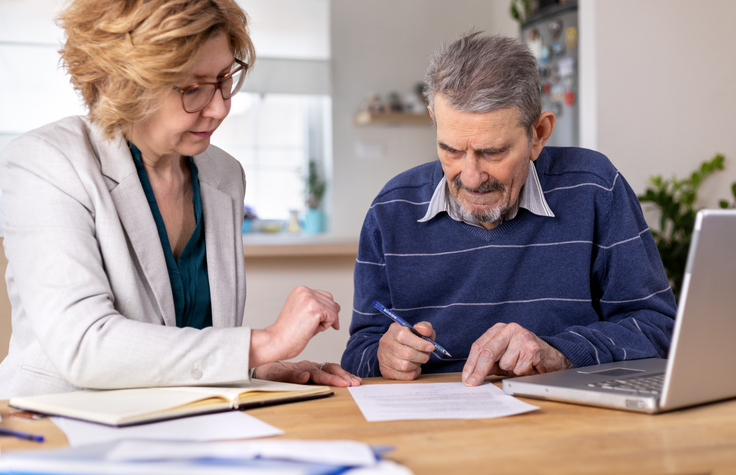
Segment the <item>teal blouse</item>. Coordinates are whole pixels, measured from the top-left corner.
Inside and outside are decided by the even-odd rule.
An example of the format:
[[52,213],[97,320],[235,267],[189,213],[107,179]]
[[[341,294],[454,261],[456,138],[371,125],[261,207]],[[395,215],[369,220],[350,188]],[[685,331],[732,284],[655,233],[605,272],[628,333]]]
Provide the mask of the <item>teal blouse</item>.
[[205,247],[205,238],[202,213],[202,203],[197,168],[192,157],[187,157],[191,176],[193,191],[193,204],[196,223],[195,229],[177,261],[173,255],[164,222],[157,204],[148,175],[143,166],[141,152],[135,145],[129,142],[129,146],[136,166],[137,172],[154,218],[166,261],[174,301],[177,327],[192,327],[200,329],[212,326],[211,298],[208,275]]

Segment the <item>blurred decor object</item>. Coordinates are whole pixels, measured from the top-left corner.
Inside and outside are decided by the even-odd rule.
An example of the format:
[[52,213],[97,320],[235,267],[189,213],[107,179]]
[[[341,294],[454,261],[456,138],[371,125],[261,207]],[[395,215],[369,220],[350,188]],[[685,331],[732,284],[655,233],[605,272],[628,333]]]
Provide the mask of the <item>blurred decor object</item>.
[[524,24],[525,20],[531,15],[531,0],[511,0],[510,5],[509,11],[512,17],[518,22],[520,27]]
[[281,220],[271,219],[273,220],[259,220],[259,231],[263,233],[275,234],[281,232],[284,226],[284,222]]
[[326,182],[322,177],[318,170],[316,161],[310,160],[308,167],[308,173],[306,179],[306,185],[305,189],[306,197],[306,204],[309,209],[316,209],[320,208],[326,189]]
[[[674,294],[678,298],[683,279],[696,215],[699,209],[695,207],[699,187],[706,178],[716,171],[724,169],[724,158],[723,154],[718,154],[709,161],[705,161],[686,179],[680,180],[673,176],[671,179],[663,179],[661,175],[657,175],[650,178],[650,186],[638,198],[641,203],[650,203],[656,206],[660,214],[659,230],[651,230]],[[722,208],[736,208],[736,202],[730,203],[725,200],[720,200],[718,205]],[[736,201],[736,182],[731,185],[732,195]]]
[[296,234],[300,233],[302,228],[298,218],[298,210],[290,210],[290,217],[289,222],[287,227],[287,231],[291,234]]
[[400,96],[398,92],[392,91],[387,96],[387,101],[388,107],[390,112],[396,113],[400,113],[404,111],[404,106],[402,103]]
[[423,94],[425,83],[417,83],[412,90],[401,94],[395,91],[388,93],[384,102],[379,94],[372,93],[368,100],[364,102],[359,111],[354,117],[354,124],[359,126],[372,125],[429,125],[433,123],[427,109],[427,104]]
[[317,164],[314,160],[310,160],[308,167],[308,172],[306,178],[305,189],[307,210],[305,218],[304,232],[310,234],[317,234],[322,232],[324,228],[324,213],[321,207],[327,184],[318,169]]
[[303,231],[307,234],[318,234],[324,231],[324,214],[323,210],[319,209],[315,209],[309,208],[306,212],[304,222],[304,226]]
[[247,205],[244,205],[244,217],[242,225],[242,233],[247,233],[252,232],[253,228],[253,222],[258,218],[253,208]]

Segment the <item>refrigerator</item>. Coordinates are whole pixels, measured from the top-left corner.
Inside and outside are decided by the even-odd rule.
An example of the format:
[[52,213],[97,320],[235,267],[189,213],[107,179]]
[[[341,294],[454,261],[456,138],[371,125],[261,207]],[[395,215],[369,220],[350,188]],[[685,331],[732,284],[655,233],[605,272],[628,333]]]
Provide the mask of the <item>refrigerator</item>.
[[521,31],[522,40],[529,46],[537,59],[540,78],[543,111],[552,111],[556,117],[555,127],[547,145],[556,146],[579,146],[579,117],[578,94],[579,89],[578,58],[578,21],[577,2],[540,2],[540,6],[524,21]]

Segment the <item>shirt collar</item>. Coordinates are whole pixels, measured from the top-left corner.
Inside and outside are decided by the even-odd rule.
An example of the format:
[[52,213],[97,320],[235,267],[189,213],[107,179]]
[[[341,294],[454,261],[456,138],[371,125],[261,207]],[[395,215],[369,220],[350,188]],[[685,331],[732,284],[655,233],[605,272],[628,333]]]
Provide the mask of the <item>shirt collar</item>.
[[[507,221],[512,219],[517,215],[519,208],[524,208],[536,215],[550,217],[555,217],[546,200],[537,174],[535,165],[531,161],[529,169],[529,173],[525,183],[522,187],[518,200],[502,217],[501,221]],[[461,222],[463,221],[456,209],[457,205],[448,190],[446,177],[443,176],[435,189],[425,214],[418,222],[425,222],[430,220],[440,213],[445,212],[453,219]],[[466,223],[473,225],[479,225],[476,223]]]

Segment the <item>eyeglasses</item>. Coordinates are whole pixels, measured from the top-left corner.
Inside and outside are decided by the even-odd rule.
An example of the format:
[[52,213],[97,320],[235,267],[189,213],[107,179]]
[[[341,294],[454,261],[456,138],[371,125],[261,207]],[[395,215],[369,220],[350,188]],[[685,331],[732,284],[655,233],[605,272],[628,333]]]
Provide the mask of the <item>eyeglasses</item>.
[[211,101],[216,90],[220,89],[223,99],[228,100],[238,92],[242,86],[249,65],[237,59],[234,60],[238,67],[226,74],[216,82],[206,82],[193,84],[182,88],[175,86],[173,89],[181,93],[182,105],[185,111],[189,113],[195,113],[204,109]]

